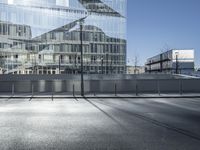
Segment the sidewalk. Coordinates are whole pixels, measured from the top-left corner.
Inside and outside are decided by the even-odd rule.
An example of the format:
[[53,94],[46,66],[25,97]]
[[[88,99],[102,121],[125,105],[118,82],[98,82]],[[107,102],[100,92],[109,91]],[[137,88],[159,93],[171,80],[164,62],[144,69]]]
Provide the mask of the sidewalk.
[[[196,93],[180,94],[137,94],[139,95],[133,94],[114,94],[110,93],[112,94],[85,94],[84,98],[196,98],[200,98],[200,93]],[[48,93],[44,93],[34,94],[32,95],[31,93],[23,94],[25,93],[13,94],[13,95],[9,93],[0,93],[0,98],[11,98],[15,99],[20,98],[29,98],[33,99],[38,98],[49,98],[54,99],[54,98],[58,99],[69,98],[83,98],[80,94],[76,94],[74,95],[71,93],[54,93],[56,94]]]

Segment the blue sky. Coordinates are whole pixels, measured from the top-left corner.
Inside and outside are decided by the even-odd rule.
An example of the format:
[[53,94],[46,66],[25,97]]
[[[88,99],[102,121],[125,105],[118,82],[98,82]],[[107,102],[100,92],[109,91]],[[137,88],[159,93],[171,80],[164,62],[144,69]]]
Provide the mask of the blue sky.
[[195,62],[197,67],[200,67],[200,0],[128,0],[128,27],[127,31],[128,47],[128,52],[127,56],[131,63],[133,60],[136,55],[139,60],[139,64],[143,65],[146,59],[146,58],[150,57],[159,53],[163,50],[177,48],[175,49],[195,48]]

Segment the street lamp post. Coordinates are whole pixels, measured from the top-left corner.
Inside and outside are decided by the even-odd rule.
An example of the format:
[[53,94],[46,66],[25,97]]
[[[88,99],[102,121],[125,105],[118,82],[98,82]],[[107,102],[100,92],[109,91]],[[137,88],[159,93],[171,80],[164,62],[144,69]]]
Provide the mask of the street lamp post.
[[150,74],[152,69],[151,65],[152,61],[150,59],[149,71]]
[[83,76],[83,25],[84,21],[82,18],[80,21],[80,44],[81,58],[81,96],[84,96],[84,82],[83,79],[84,81]]
[[[74,58],[75,64],[75,72],[73,73],[77,74],[77,54],[75,54],[75,60]],[[79,62],[78,61],[78,63],[79,63]]]
[[59,74],[61,74],[61,55],[59,55]]
[[178,52],[174,53],[176,54],[176,74],[178,74],[179,65],[178,64]]

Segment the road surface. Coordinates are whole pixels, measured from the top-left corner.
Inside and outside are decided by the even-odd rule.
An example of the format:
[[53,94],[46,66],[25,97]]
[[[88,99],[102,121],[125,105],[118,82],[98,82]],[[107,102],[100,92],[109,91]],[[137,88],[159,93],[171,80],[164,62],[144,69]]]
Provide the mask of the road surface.
[[30,102],[29,99],[14,99],[0,99],[0,150],[15,149],[19,150],[28,149],[38,150],[53,149],[86,150],[196,150],[200,149],[200,99],[196,98],[178,98],[164,99],[159,98],[155,99],[147,98],[149,99],[139,98],[132,99],[130,98],[106,99],[54,99],[54,102],[49,99],[32,99]]

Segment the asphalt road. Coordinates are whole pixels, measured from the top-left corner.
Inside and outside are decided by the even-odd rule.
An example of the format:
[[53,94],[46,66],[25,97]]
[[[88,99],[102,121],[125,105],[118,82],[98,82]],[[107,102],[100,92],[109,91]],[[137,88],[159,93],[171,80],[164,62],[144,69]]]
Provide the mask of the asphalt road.
[[30,102],[29,99],[0,99],[0,150],[8,149],[12,150],[17,149],[21,150],[26,149],[42,150],[49,149],[90,150],[196,150],[200,149],[200,99],[160,99],[124,99],[121,98],[117,99],[54,99],[54,102],[49,99],[34,99]]

